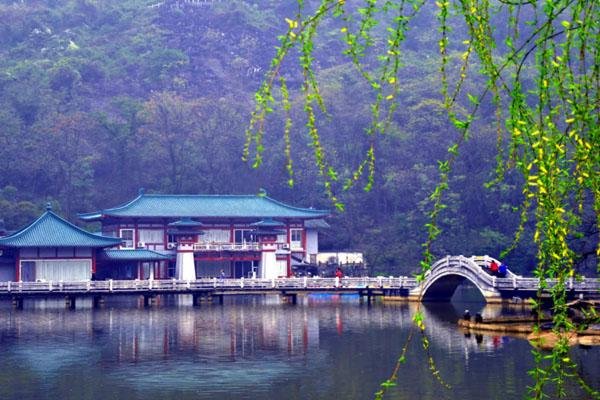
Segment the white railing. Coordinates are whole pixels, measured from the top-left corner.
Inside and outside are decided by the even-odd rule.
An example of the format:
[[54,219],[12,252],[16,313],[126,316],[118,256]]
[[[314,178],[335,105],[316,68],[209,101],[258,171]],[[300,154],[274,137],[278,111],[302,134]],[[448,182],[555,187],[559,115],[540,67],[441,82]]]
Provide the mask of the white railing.
[[[350,290],[373,289],[405,289],[410,290],[417,287],[416,278],[403,276],[397,277],[380,277],[355,277],[329,278],[311,277],[260,279],[249,278],[231,279],[207,278],[188,281],[172,279],[164,280],[114,280],[67,282],[58,281],[34,282],[0,282],[0,295],[15,294],[88,293],[150,292],[184,292],[221,289],[225,291],[243,290],[249,292],[256,290],[311,290],[346,289]],[[515,276],[503,278],[497,277],[488,277],[484,279],[497,290],[506,291],[513,290],[534,291],[538,289],[539,283],[538,278],[527,278]],[[572,279],[567,282],[567,289],[582,293],[600,292],[600,280],[593,278],[581,279],[583,280]],[[557,281],[547,280],[547,288],[555,285]],[[439,278],[435,273],[428,276],[427,280]]]
[[188,281],[172,279],[166,280],[113,280],[69,282],[0,282],[0,294],[17,293],[45,293],[94,292],[98,293],[107,292],[163,291],[168,292],[219,289],[231,290],[236,289],[252,290],[287,289],[302,289],[313,290],[337,288],[356,289],[373,288],[410,289],[416,285],[416,279],[407,277],[348,277],[340,278],[301,277],[297,278],[256,279],[247,278],[233,279],[206,278]]
[[[530,291],[538,290],[539,286],[539,278],[534,278],[517,277],[513,278],[497,278],[496,287],[501,290],[515,289],[522,290],[532,290]],[[566,283],[566,290],[573,290],[579,292],[600,292],[600,280],[593,278],[586,278],[581,280],[575,279],[569,279]],[[553,279],[546,279],[546,288],[549,289],[553,287],[557,284],[557,280]]]
[[244,243],[240,244],[236,243],[204,243],[194,243],[194,251],[260,251],[261,247],[259,243]]

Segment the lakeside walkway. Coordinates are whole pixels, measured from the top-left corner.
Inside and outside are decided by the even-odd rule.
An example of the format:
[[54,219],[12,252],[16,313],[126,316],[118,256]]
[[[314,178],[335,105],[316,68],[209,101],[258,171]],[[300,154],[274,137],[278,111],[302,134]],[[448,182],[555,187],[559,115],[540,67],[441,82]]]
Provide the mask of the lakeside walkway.
[[[312,277],[265,279],[227,279],[211,278],[192,280],[118,280],[67,282],[0,282],[0,299],[11,299],[17,308],[22,308],[24,299],[31,298],[41,298],[64,297],[69,307],[74,308],[77,297],[92,297],[95,305],[101,303],[103,297],[114,295],[137,295],[144,296],[144,304],[151,305],[155,296],[163,294],[187,294],[193,296],[195,305],[203,300],[216,298],[221,303],[224,295],[280,294],[294,304],[299,294],[306,293],[339,293],[356,294],[370,302],[373,297],[392,297],[418,301],[449,301],[457,287],[466,280],[475,285],[487,302],[499,302],[520,300],[537,296],[540,283],[538,278],[522,277],[508,271],[504,277],[495,276],[489,273],[489,263],[498,261],[486,256],[482,257],[447,256],[434,264],[423,282],[419,283],[414,277],[358,277],[328,278]],[[600,298],[600,281],[596,278],[583,278],[577,279],[570,278],[566,285],[569,297]],[[548,279],[543,295],[557,282]]]

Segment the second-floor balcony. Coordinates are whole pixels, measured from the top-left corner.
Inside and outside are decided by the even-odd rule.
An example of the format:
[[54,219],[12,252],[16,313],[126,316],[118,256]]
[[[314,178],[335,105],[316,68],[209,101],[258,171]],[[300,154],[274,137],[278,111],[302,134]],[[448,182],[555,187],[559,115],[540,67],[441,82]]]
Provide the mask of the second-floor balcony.
[[[262,244],[257,242],[232,243],[230,242],[201,242],[197,243],[194,243],[194,252],[208,252],[231,251],[262,251]],[[276,248],[281,251],[290,250],[290,245],[287,243],[276,243]],[[298,251],[302,251],[302,248],[293,248],[292,250]]]
[[200,242],[194,244],[194,251],[200,252],[207,251],[261,251],[261,244],[256,242],[236,243],[224,242],[226,243],[210,243]]

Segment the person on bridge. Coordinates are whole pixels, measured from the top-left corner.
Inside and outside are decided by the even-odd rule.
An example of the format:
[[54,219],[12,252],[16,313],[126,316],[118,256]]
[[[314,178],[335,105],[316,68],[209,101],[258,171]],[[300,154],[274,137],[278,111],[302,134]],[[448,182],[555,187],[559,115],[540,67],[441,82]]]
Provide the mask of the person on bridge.
[[499,270],[499,267],[495,260],[492,260],[489,267],[491,275],[497,275]]
[[343,277],[343,273],[340,267],[337,267],[335,274],[335,278],[336,277],[340,279]]
[[507,264],[501,263],[498,270],[498,276],[503,277],[504,277],[507,275],[507,271],[508,269],[506,265]]

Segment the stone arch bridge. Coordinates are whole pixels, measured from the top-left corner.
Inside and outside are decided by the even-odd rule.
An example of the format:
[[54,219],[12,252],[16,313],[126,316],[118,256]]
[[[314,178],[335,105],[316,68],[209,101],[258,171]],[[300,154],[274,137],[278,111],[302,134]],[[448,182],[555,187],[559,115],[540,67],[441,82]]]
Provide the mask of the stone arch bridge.
[[[408,290],[408,295],[413,298],[424,301],[448,301],[452,296],[459,285],[468,280],[476,287],[487,302],[501,302],[507,300],[537,297],[540,282],[538,278],[519,276],[508,270],[504,276],[496,276],[491,273],[489,267],[492,261],[500,265],[500,261],[488,256],[480,256],[466,257],[462,256],[448,256],[439,260],[433,264],[424,281],[419,284],[414,280],[414,286]],[[600,283],[597,278],[585,278],[579,279],[570,278],[567,284],[568,296],[572,298],[583,296],[587,298],[600,296]],[[548,289],[556,284],[556,280],[547,280]]]

